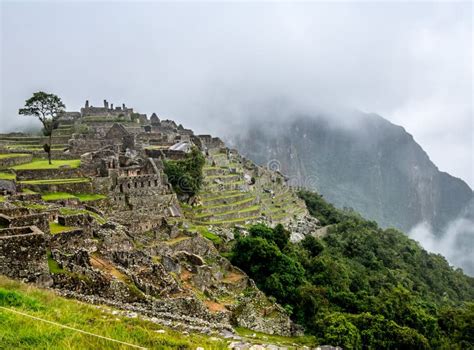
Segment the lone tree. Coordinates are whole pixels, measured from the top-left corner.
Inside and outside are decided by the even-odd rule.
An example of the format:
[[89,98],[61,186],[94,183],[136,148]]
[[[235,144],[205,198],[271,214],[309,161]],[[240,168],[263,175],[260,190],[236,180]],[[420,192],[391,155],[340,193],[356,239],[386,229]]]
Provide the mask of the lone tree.
[[52,136],[54,130],[58,128],[59,124],[59,120],[64,111],[65,106],[61,99],[58,96],[40,91],[35,93],[34,93],[32,97],[25,101],[25,107],[18,110],[20,115],[33,116],[39,119],[43,126],[43,134],[49,138],[49,141],[42,146],[48,155],[49,164],[51,164],[51,158]]

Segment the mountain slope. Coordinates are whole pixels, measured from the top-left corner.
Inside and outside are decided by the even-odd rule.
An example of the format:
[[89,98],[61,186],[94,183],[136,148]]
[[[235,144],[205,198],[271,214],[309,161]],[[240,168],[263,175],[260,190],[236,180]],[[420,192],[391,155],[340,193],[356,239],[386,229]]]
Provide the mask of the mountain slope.
[[394,227],[407,231],[422,221],[427,221],[438,234],[447,224],[461,213],[473,196],[472,191],[465,182],[439,170],[431,161],[426,153],[402,127],[394,125],[379,116],[372,114],[354,113],[343,122],[331,120],[332,117],[320,117],[314,118],[306,116],[271,122],[255,121],[235,134],[229,136],[230,142],[246,156],[260,164],[266,164],[273,160],[277,160],[281,167],[281,171],[292,178],[293,183],[318,191],[338,207],[351,207],[368,218],[376,220],[383,227]]

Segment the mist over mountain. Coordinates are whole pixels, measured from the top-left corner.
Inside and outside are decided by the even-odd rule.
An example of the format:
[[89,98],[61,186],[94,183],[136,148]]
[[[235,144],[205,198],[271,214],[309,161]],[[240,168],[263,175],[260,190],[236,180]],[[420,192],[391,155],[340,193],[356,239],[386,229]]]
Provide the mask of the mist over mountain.
[[453,263],[474,273],[472,252],[467,251],[453,260],[457,248],[470,246],[474,232],[466,228],[472,220],[468,213],[472,210],[473,191],[464,181],[439,170],[426,153],[403,127],[395,125],[378,115],[355,112],[344,115],[319,114],[314,116],[304,114],[289,116],[285,118],[252,118],[251,121],[229,131],[227,141],[249,158],[260,164],[279,169],[290,178],[293,185],[305,187],[319,192],[329,201],[341,208],[347,207],[355,210],[384,227],[393,227],[403,230],[422,242],[429,250],[442,253]]

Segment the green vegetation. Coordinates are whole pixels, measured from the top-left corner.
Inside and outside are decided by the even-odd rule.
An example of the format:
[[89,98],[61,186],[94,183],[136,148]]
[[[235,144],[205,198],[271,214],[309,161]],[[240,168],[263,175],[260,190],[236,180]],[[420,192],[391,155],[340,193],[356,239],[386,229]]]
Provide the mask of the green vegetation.
[[64,232],[71,231],[77,229],[77,227],[64,226],[59,224],[55,222],[50,222],[49,225],[51,233],[52,234],[56,234]]
[[204,237],[210,240],[215,244],[218,245],[222,243],[222,239],[220,237],[213,233],[208,230],[206,226],[192,226],[188,229],[191,231],[194,231],[199,233]]
[[312,192],[300,191],[299,195],[305,202],[310,213],[319,220],[322,226],[333,224],[340,222],[344,216],[342,212],[336,209],[332,204],[325,201],[322,195]]
[[48,266],[50,273],[57,274],[66,274],[69,272],[60,266],[56,260],[54,260],[52,256],[50,251],[48,251],[47,254],[48,262]]
[[1,195],[0,196],[0,202],[4,202],[5,200],[5,196]]
[[14,158],[23,157],[29,156],[29,154],[17,153],[10,153],[6,154],[0,154],[0,159]]
[[39,204],[38,203],[22,202],[18,201],[18,203],[15,203],[15,204],[25,208],[36,210],[45,210],[49,208],[45,205]]
[[[8,144],[7,149],[12,150],[16,150],[35,151],[40,151],[44,150],[44,148],[40,146],[34,145],[29,145],[15,144],[13,145],[9,145]],[[51,150],[62,150],[68,146],[66,145],[53,145],[51,148]]]
[[16,175],[12,173],[0,172],[0,180],[14,180],[16,179]]
[[20,181],[21,184],[35,184],[39,185],[56,184],[80,183],[90,182],[90,179],[86,178],[68,178],[64,179],[50,179],[30,180]]
[[105,195],[97,194],[74,194],[75,198],[76,197],[82,202],[92,201],[99,200],[107,198]]
[[49,192],[51,193],[46,193],[42,194],[42,199],[45,201],[64,200],[67,199],[77,198],[73,195],[68,193],[62,192]]
[[[152,349],[195,349],[199,346],[209,349],[226,349],[227,343],[221,340],[211,342],[207,336],[192,334],[186,336],[176,331],[138,318],[134,319],[112,314],[113,309],[104,306],[98,307],[56,296],[51,292],[40,290],[36,288],[12,281],[0,276],[0,306],[36,317],[85,331],[102,336]],[[2,309],[0,313],[0,347],[7,349],[129,349],[132,347],[107,340],[36,320]],[[159,329],[164,329],[166,333],[156,333]],[[59,266],[54,266],[59,272],[63,272]]]
[[106,220],[98,214],[89,210],[84,209],[68,208],[60,208],[59,212],[63,215],[72,215],[83,214],[87,214],[91,216],[100,224],[105,224]]
[[54,130],[58,129],[60,122],[60,116],[64,113],[65,105],[59,97],[53,94],[46,93],[42,91],[38,91],[31,96],[27,101],[26,99],[24,108],[19,109],[19,115],[30,116],[37,118],[42,123],[43,127],[42,131],[44,136],[48,136],[48,142],[43,145],[44,150],[48,156],[48,163],[51,164],[52,137]]
[[62,200],[75,198],[81,200],[79,201],[84,202],[98,200],[106,198],[106,196],[98,194],[74,194],[63,192],[48,192],[50,193],[46,193],[42,194],[42,199],[46,201]]
[[264,333],[257,332],[249,329],[240,327],[236,327],[235,329],[238,334],[244,337],[251,337],[264,343],[271,343],[278,344],[281,346],[288,346],[293,347],[297,343],[297,349],[302,346],[314,347],[316,340],[314,336],[284,337],[286,336],[271,335]]
[[33,161],[29,163],[13,166],[12,169],[19,170],[32,170],[55,169],[59,169],[63,166],[67,166],[70,168],[78,168],[80,165],[80,159],[68,160],[54,160],[51,165],[48,160],[38,159],[33,159]]
[[203,167],[205,163],[205,158],[197,147],[193,147],[190,153],[187,154],[185,159],[173,161],[169,160],[164,162],[164,170],[169,182],[171,183],[176,193],[180,195],[185,195],[190,197],[196,195],[202,186],[203,178]]
[[365,220],[353,212],[338,210],[324,201],[318,194],[306,192],[299,194],[307,203],[310,213],[331,226],[326,236],[321,239],[308,236],[299,244],[288,243],[288,234],[281,227],[269,228],[263,225],[251,226],[248,237],[237,237],[230,257],[232,262],[248,273],[265,293],[276,298],[291,314],[293,319],[304,326],[309,333],[315,335],[320,343],[327,343],[349,349],[464,349],[474,347],[472,332],[474,320],[474,279],[463,274],[461,270],[452,268],[442,256],[428,253],[404,234],[393,229],[381,230],[375,222]]
[[[255,211],[260,209],[260,207],[259,205],[255,205],[250,207],[249,207],[239,210],[230,210],[226,212],[215,214],[213,215],[217,216],[221,216],[236,213],[245,213]],[[198,214],[193,217],[197,219],[201,218],[211,216],[214,214],[202,213],[204,214]]]

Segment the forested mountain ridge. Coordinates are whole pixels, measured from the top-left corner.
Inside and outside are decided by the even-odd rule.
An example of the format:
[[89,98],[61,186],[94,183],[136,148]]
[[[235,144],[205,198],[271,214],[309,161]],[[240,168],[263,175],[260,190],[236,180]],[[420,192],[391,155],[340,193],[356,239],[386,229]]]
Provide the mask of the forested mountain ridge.
[[305,326],[307,332],[316,336],[321,344],[328,343],[341,346],[345,349],[471,349],[474,343],[472,331],[474,317],[474,278],[464,275],[461,270],[452,268],[442,256],[428,253],[416,242],[397,230],[379,228],[375,222],[366,220],[353,211],[337,209],[314,192],[300,192],[311,213],[329,228],[324,232],[314,232],[308,235],[299,243],[289,243],[288,234],[281,226],[271,228],[261,225],[252,226],[249,236],[238,236],[233,247],[231,261],[249,274],[266,294],[272,296],[288,310],[296,321]]
[[441,234],[448,224],[460,215],[473,197],[473,192],[465,182],[439,170],[420,146],[402,127],[394,125],[378,115],[357,112],[343,118],[336,116],[324,116],[312,117],[305,115],[283,119],[279,118],[266,123],[263,119],[255,118],[245,127],[230,132],[228,139],[241,153],[260,164],[266,164],[272,160],[278,161],[283,173],[291,177],[294,183],[319,192],[338,207],[351,207],[366,217],[375,220],[383,227],[395,227],[407,232],[420,222],[428,222],[437,234]]

